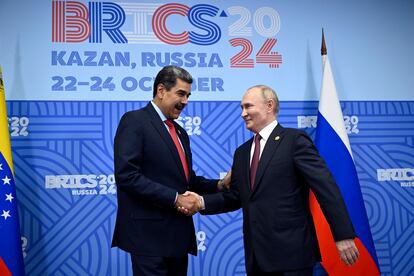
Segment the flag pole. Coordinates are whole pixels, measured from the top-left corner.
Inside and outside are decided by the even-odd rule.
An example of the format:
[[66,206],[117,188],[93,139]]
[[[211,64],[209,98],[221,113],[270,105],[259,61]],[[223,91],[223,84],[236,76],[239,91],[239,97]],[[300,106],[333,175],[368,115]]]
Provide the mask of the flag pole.
[[322,41],[321,50],[321,54],[322,56],[327,55],[327,49],[326,47],[324,34],[324,30],[322,27]]

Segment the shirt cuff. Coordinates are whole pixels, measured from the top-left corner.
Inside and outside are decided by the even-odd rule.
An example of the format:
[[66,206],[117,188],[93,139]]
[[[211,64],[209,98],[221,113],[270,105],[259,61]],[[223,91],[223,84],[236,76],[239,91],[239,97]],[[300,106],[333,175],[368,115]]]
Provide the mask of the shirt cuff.
[[176,192],[176,194],[173,207],[176,207],[177,200],[178,196],[178,192]]
[[200,210],[205,210],[205,204],[203,196],[199,196],[200,204]]

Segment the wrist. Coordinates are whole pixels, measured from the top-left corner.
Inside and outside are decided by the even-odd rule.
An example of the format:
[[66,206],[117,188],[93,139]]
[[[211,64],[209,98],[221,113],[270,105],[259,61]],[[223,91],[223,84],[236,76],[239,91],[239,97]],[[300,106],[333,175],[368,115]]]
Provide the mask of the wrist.
[[203,196],[199,196],[198,198],[199,202],[199,209],[198,211],[206,209],[205,208],[205,204]]
[[224,182],[222,179],[218,180],[217,185],[218,192],[219,191],[223,191],[224,189],[225,191]]

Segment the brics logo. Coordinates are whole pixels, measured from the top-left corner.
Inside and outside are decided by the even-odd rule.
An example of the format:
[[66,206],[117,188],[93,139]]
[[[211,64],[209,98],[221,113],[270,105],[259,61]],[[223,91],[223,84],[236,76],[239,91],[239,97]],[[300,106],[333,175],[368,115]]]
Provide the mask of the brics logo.
[[[102,43],[102,39],[105,34],[114,43],[128,43],[128,39],[121,30],[126,20],[126,15],[125,10],[120,4],[109,2],[89,2],[87,5],[83,3],[75,1],[52,1],[52,42],[67,43],[79,43],[87,40],[91,43]],[[190,43],[200,45],[211,45],[217,43],[221,37],[221,30],[219,26],[209,19],[216,17],[227,17],[226,13],[215,6],[204,4],[198,4],[190,8],[184,4],[174,3],[169,3],[162,5],[146,4],[152,7],[152,11],[148,12],[148,7],[143,8],[152,18],[151,22],[152,30],[148,30],[145,35],[153,36],[153,42],[157,44],[161,42],[172,45],[180,45]],[[167,20],[171,15],[186,17],[193,30],[189,31],[185,30],[181,30],[173,31],[167,27]],[[132,10],[128,7],[128,12],[137,14],[143,12],[139,10]],[[143,29],[140,25],[138,29]]]
[[84,3],[72,1],[52,1],[52,42],[70,42],[75,43],[82,42],[88,39],[90,43],[102,43],[102,33],[105,32],[114,43],[126,43],[128,42],[124,34],[120,31],[120,27],[125,23],[125,12],[118,4],[106,2],[88,2],[89,10]]
[[377,169],[377,177],[378,181],[414,181],[414,168],[393,168],[389,169]]
[[[173,3],[160,6],[155,12],[152,21],[152,27],[155,34],[160,40],[168,44],[175,45],[187,44],[188,42],[198,45],[209,45],[214,44],[220,40],[221,36],[221,30],[219,26],[213,22],[205,18],[204,16],[215,17],[219,14],[219,8],[206,4],[200,4],[196,5],[191,8],[183,4]],[[183,16],[187,16],[190,24],[194,27],[203,31],[200,33],[193,31],[184,31],[178,34],[173,33],[168,30],[166,25],[166,21],[169,16],[174,14]],[[219,17],[227,17],[226,13],[223,10]]]

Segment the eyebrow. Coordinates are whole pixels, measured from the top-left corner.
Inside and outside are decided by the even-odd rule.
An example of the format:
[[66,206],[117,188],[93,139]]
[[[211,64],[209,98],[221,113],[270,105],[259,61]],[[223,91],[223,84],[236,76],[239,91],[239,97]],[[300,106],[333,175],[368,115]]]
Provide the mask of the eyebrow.
[[183,93],[187,95],[189,97],[191,94],[191,92],[186,92],[188,91],[180,89],[176,91],[178,92],[176,93]]

